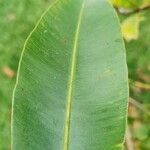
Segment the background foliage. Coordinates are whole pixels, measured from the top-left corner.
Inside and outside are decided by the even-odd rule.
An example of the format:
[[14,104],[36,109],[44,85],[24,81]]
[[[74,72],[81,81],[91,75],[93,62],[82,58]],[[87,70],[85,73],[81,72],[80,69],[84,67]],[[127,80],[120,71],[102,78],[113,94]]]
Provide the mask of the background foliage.
[[[150,3],[150,0],[112,0],[114,6],[118,12],[122,26],[122,31],[126,42],[127,54],[127,59],[129,71],[130,94],[129,115],[129,119],[128,123],[129,125],[126,140],[126,146],[128,150],[150,150],[150,83],[150,18],[150,11],[149,7]],[[25,39],[33,28],[35,24],[39,18],[41,14],[48,6],[53,0],[10,0],[8,1],[4,0],[0,0],[0,150],[10,150],[10,125],[11,105],[11,101],[12,91],[15,83],[16,75],[17,68],[19,59]]]
[[150,27],[149,29],[150,23],[150,0],[112,0],[116,9],[118,12],[120,19],[122,32],[124,37],[127,50],[127,60],[129,72],[130,93],[130,97],[128,123],[128,129],[126,137],[126,146],[128,150],[150,150],[150,41]]

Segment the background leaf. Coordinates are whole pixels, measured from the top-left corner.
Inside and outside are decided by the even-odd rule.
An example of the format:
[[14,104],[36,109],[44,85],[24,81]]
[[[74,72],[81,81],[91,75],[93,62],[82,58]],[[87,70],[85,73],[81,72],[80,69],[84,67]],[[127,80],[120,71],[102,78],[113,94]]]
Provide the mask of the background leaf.
[[131,8],[136,8],[140,6],[143,2],[143,0],[111,0],[113,5],[117,7],[120,7],[128,9]]
[[142,14],[136,14],[134,15],[133,15],[129,17],[123,21],[121,26],[123,35],[125,39],[125,40],[129,41],[133,40],[137,40],[139,36],[140,25],[141,21],[145,20],[145,19]]
[[0,150],[10,150],[11,144],[10,132],[11,124],[10,126],[11,118],[12,93],[16,79],[16,74],[20,56],[23,45],[28,35],[35,25],[38,19],[41,15],[41,14],[53,0],[29,0],[31,1],[23,0],[12,0],[8,1],[4,0],[0,0]]

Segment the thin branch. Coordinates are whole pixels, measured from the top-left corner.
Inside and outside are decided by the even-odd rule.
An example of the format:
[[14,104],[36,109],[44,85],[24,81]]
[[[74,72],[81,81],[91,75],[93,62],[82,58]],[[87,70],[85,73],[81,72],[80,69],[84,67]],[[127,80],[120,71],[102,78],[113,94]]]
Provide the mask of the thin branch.
[[116,10],[120,13],[124,15],[130,15],[144,11],[150,9],[150,5],[147,5],[147,6],[140,8],[133,9],[133,11],[127,11],[123,13],[124,12],[120,12],[118,7],[115,7]]
[[134,81],[133,79],[129,79],[129,83],[135,87],[136,87],[143,90],[150,91],[150,84],[149,83],[145,83],[138,81]]
[[134,148],[134,144],[131,133],[129,127],[127,128],[126,137],[126,144],[127,150],[136,150]]
[[148,110],[144,108],[143,104],[140,103],[136,100],[130,97],[129,102],[132,104],[145,113],[150,116],[150,111],[148,111]]
[[138,81],[136,81],[132,84],[134,84],[134,86],[140,88],[144,90],[150,90],[150,84],[142,83]]

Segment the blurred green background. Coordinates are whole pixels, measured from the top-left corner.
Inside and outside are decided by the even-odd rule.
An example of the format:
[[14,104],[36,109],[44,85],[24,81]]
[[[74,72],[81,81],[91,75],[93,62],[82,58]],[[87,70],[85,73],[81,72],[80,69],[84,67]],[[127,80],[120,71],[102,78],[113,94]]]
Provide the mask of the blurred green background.
[[[111,0],[119,15],[122,26],[121,26],[123,35],[126,42],[127,54],[127,60],[129,72],[130,94],[129,112],[128,119],[128,129],[126,137],[126,143],[125,145],[127,150],[150,150],[150,6],[149,8],[150,2],[149,0]],[[12,93],[16,79],[16,75],[19,59],[22,49],[25,40],[35,25],[37,21],[45,10],[53,0],[0,0],[0,150],[10,150],[10,131],[11,109],[11,101]]]

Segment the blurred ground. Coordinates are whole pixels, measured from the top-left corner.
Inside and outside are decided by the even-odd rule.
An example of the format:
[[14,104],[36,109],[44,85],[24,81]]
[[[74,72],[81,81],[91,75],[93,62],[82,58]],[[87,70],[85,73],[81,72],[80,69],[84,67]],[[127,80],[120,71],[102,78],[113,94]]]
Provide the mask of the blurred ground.
[[[142,22],[141,22],[139,30],[140,30],[139,36],[137,40],[129,41],[131,42],[126,42],[127,54],[127,60],[129,72],[130,92],[130,97],[134,98],[136,100],[136,104],[132,99],[130,99],[129,112],[129,119],[128,124],[129,122],[130,131],[132,135],[132,139],[134,149],[132,150],[150,150],[150,10],[147,10],[142,12],[145,18],[146,19]],[[124,17],[123,16],[124,19],[128,16]],[[122,20],[122,16],[121,19]]]
[[[8,1],[4,0],[0,0],[0,150],[10,150],[10,126],[11,104],[11,99],[13,88],[15,83],[17,66],[24,42],[26,38],[32,29],[39,18],[41,14],[47,7],[51,2],[53,0],[10,0]],[[130,99],[129,112],[129,134],[131,134],[131,137],[127,136],[128,144],[132,144],[134,148],[133,150],[150,150],[150,117],[149,113],[150,107],[150,10],[145,10],[147,11],[143,11],[145,17],[145,21],[142,21],[140,25],[140,31],[139,36],[137,40],[133,40],[129,42],[126,42],[127,54],[127,59],[129,70],[130,96],[134,99]],[[122,21],[128,17],[128,15],[120,15],[120,20]]]
[[41,14],[48,6],[52,0],[8,0],[0,0],[0,150],[10,150],[10,125],[11,103],[11,99],[16,77],[16,72],[20,55],[21,53],[24,42],[28,35],[30,33]]

